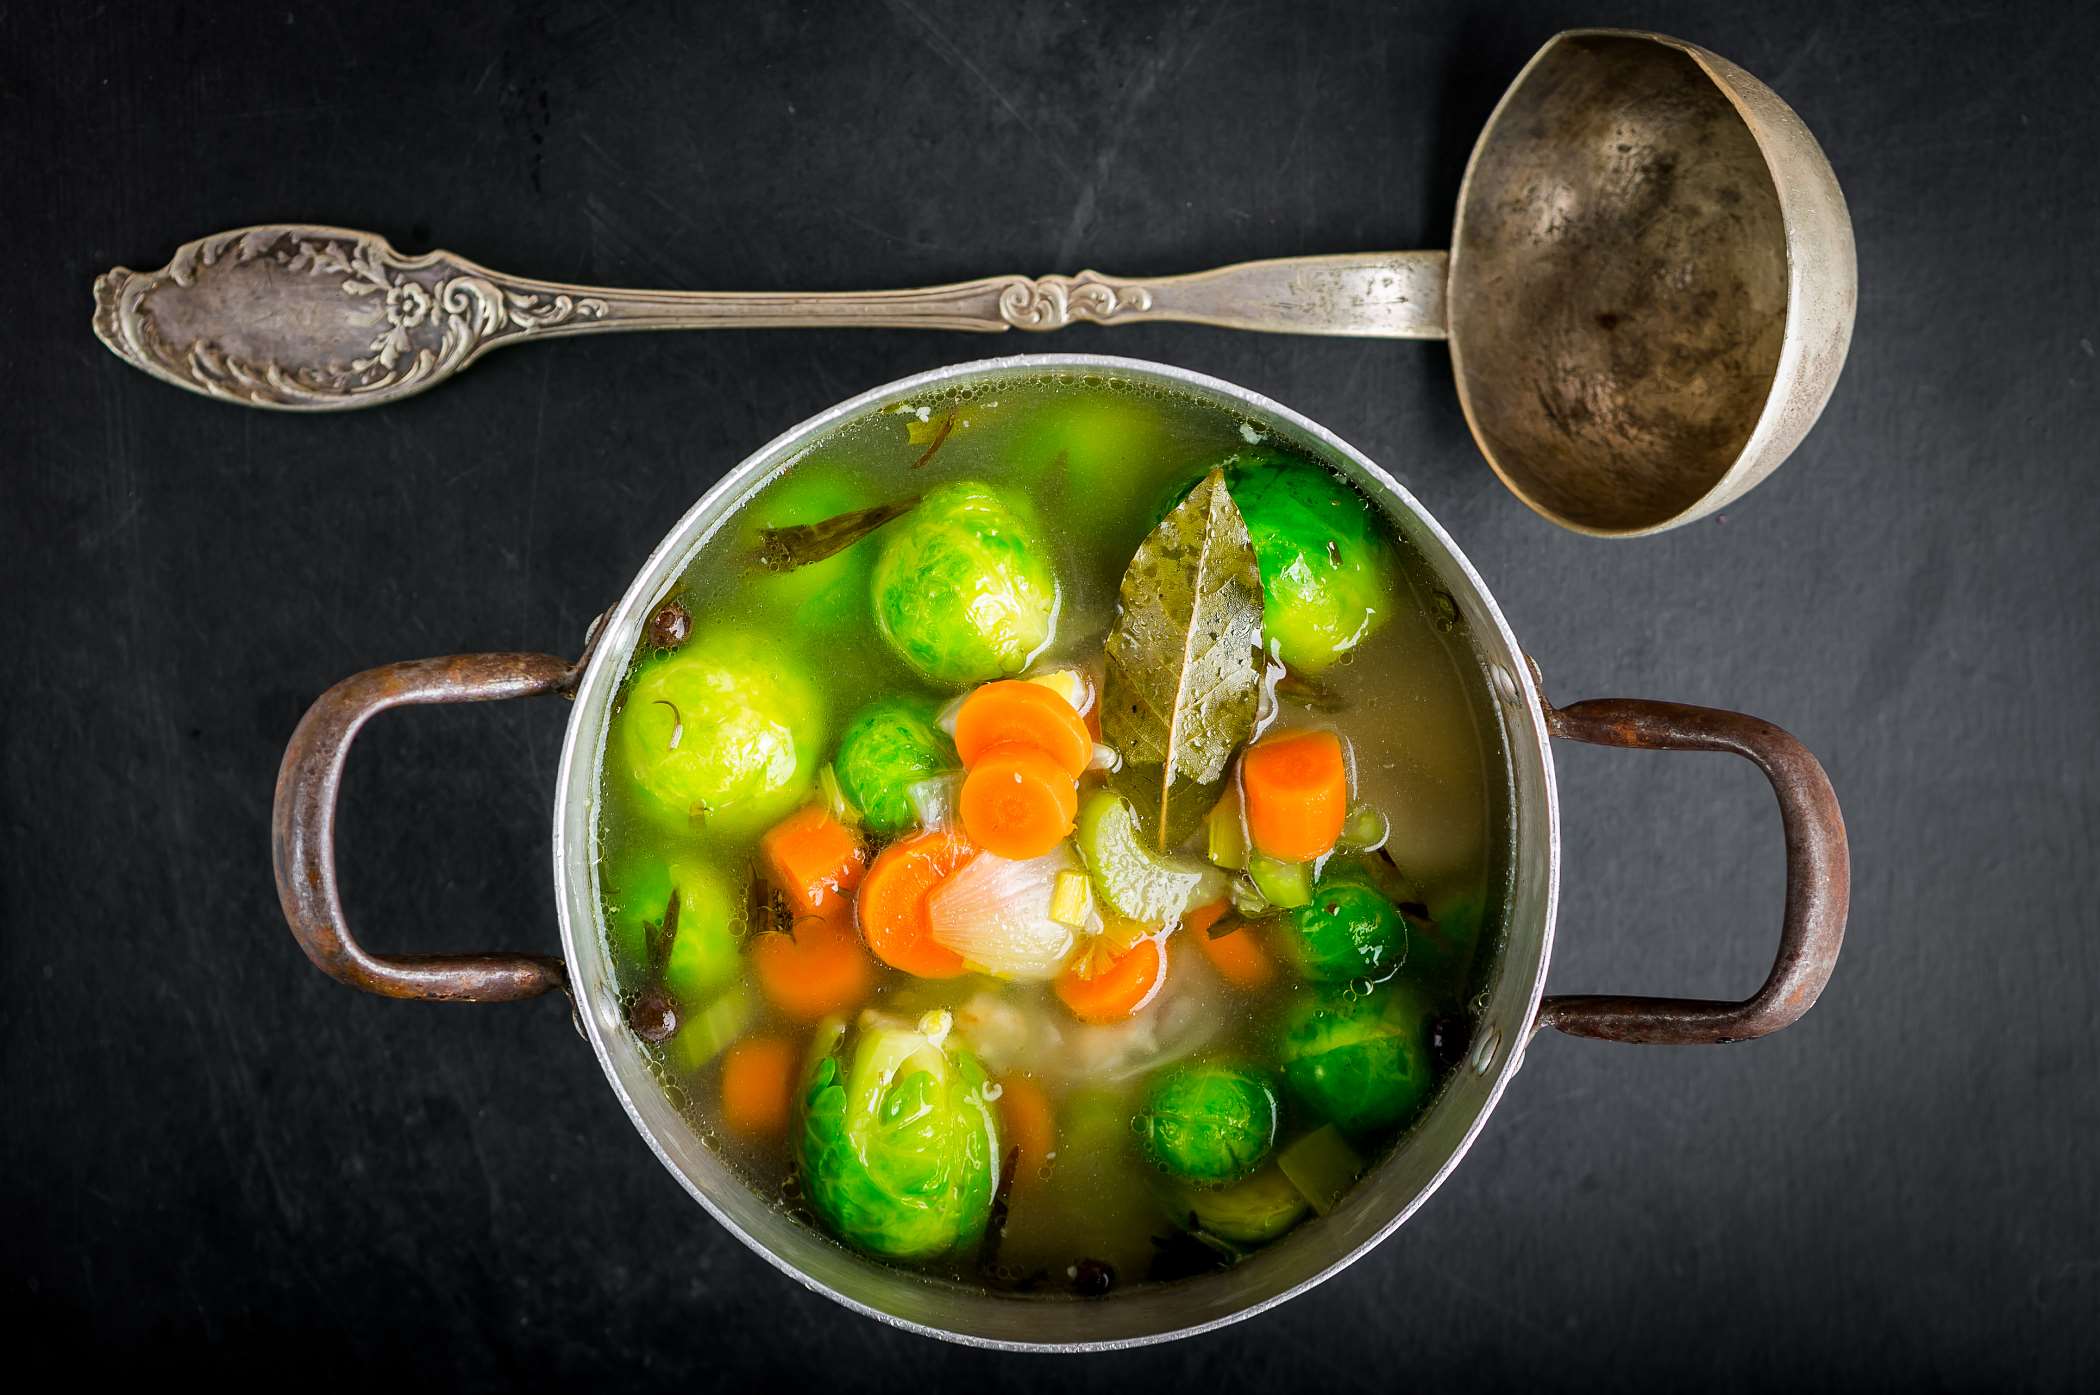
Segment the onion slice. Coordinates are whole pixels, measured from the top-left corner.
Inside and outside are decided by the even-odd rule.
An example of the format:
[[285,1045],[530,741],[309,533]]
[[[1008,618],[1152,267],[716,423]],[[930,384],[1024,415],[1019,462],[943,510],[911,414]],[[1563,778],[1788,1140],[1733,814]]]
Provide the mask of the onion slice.
[[1048,854],[1020,862],[981,852],[948,877],[927,897],[931,939],[958,954],[973,969],[1005,979],[1043,981],[1057,977],[1083,935],[1099,932],[1098,913],[1089,908],[1087,925],[1076,928],[1052,919],[1051,909],[1059,874],[1081,868],[1069,843],[1062,843]]

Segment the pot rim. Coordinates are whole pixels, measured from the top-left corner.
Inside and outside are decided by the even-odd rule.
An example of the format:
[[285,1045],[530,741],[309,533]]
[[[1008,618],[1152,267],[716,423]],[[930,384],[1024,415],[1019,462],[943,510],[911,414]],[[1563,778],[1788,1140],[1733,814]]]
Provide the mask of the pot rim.
[[[1007,373],[1088,370],[1118,372],[1235,401],[1297,430],[1353,464],[1421,525],[1469,583],[1508,663],[1514,691],[1501,693],[1505,739],[1529,746],[1540,766],[1546,859],[1538,957],[1519,1020],[1504,1036],[1487,1040],[1499,1060],[1484,1098],[1433,1175],[1369,1235],[1294,1284],[1224,1314],[1181,1327],[1131,1336],[1069,1342],[1009,1340],[924,1323],[875,1307],[805,1272],[739,1224],[674,1158],[642,1113],[614,1065],[610,1036],[621,1029],[616,1020],[579,1001],[574,1014],[622,1108],[657,1160],[722,1227],[786,1276],[854,1312],[923,1336],[972,1347],[1021,1352],[1080,1352],[1130,1349],[1194,1336],[1254,1317],[1322,1283],[1381,1244],[1422,1206],[1466,1156],[1522,1063],[1543,996],[1558,909],[1561,853],[1557,784],[1543,706],[1518,644],[1491,592],[1459,546],[1417,499],[1382,467],[1323,425],[1257,391],[1199,372],[1139,358],[1078,353],[1007,355],[949,364],[881,384],[816,413],[765,443],[723,474],[670,528],[599,625],[575,694],[557,770],[553,805],[552,867],[563,956],[573,973],[597,928],[595,913],[579,913],[595,896],[571,885],[572,848],[566,821],[577,800],[595,808],[596,761],[586,761],[589,717],[600,710],[623,674],[643,617],[685,561],[729,518],[755,481],[781,468],[822,432],[886,400],[961,380]],[[1491,647],[1483,638],[1475,644],[1486,660]]]

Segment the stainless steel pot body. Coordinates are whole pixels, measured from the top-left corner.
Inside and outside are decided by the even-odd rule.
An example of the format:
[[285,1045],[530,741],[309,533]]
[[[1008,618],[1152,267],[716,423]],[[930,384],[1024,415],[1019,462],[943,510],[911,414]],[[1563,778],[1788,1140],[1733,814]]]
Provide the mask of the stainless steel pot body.
[[[1809,813],[1802,839],[1776,764],[1808,762],[1797,804],[1829,795],[1819,767],[1785,735],[1752,719],[1660,704],[1550,706],[1489,590],[1455,542],[1391,475],[1324,427],[1256,393],[1197,373],[1131,359],[1061,353],[994,359],[923,372],[843,402],[774,439],[725,475],[670,531],[599,626],[581,665],[536,655],[480,655],[396,665],[349,679],[318,701],[292,742],[279,783],[275,851],[280,889],[293,930],[318,966],[353,985],[395,996],[479,1000],[525,997],[564,983],[609,1082],[647,1145],[696,1200],[759,1255],[811,1289],[881,1321],[961,1343],[1036,1351],[1115,1348],[1183,1337],[1254,1315],[1341,1271],[1405,1222],[1456,1167],[1509,1085],[1537,1026],[1629,1040],[1711,1041],[1772,1031],[1805,1010],[1828,974],[1844,919],[1843,836],[1834,801]],[[1276,436],[1335,465],[1375,502],[1458,604],[1494,701],[1508,779],[1502,829],[1508,878],[1498,952],[1467,1058],[1403,1142],[1331,1212],[1225,1272],[1091,1300],[1003,1296],[927,1279],[862,1258],[801,1223],[746,1185],[677,1112],[620,1008],[596,890],[599,777],[615,694],[644,623],[662,596],[742,503],[838,423],[933,390],[1057,372],[1119,377],[1189,393],[1261,422]],[[1554,933],[1560,863],[1559,819],[1549,734],[1615,744],[1737,750],[1772,773],[1789,823],[1789,908],[1780,961],[1761,995],[1740,1005],[1590,998],[1541,1001]],[[351,738],[368,716],[393,705],[524,695],[567,691],[574,699],[558,773],[552,851],[563,960],[516,956],[402,960],[370,955],[349,934],[336,893],[332,854],[336,785]],[[1797,840],[1815,865],[1794,866]]]

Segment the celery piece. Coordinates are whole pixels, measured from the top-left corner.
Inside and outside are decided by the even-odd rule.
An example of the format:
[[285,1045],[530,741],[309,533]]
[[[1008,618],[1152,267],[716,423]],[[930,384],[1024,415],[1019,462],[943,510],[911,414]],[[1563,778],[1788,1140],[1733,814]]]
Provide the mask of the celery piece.
[[703,1009],[687,1018],[668,1045],[671,1060],[679,1069],[690,1072],[701,1069],[742,1033],[754,1016],[755,1006],[749,986],[739,983],[728,989]]
[[1363,1171],[1364,1161],[1334,1126],[1328,1123],[1286,1145],[1276,1156],[1276,1165],[1319,1214],[1326,1215],[1337,1205]]
[[1086,924],[1091,905],[1089,882],[1086,872],[1076,869],[1068,869],[1058,873],[1054,883],[1049,914],[1050,919],[1068,927],[1079,928]]
[[1247,867],[1249,852],[1244,825],[1236,800],[1228,797],[1216,806],[1206,820],[1206,856],[1214,865],[1233,871],[1243,870]]
[[1309,863],[1281,861],[1254,851],[1249,857],[1247,870],[1256,887],[1272,905],[1287,909],[1303,906],[1311,902],[1313,891],[1312,869]]

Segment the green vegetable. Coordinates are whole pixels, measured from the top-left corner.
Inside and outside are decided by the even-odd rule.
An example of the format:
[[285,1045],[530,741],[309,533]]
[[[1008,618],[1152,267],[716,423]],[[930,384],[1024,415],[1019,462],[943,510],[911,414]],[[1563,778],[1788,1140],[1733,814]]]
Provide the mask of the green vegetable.
[[1229,489],[1243,517],[1258,560],[1264,595],[1264,630],[1271,648],[1290,669],[1304,673],[1321,672],[1383,625],[1394,605],[1395,557],[1383,524],[1368,503],[1345,481],[1322,465],[1274,450],[1258,449],[1237,453],[1224,464]]
[[1407,1121],[1427,1098],[1434,1080],[1429,1047],[1429,1013],[1421,998],[1406,985],[1387,983],[1366,994],[1330,985],[1304,991],[1289,1006],[1281,1019],[1278,1049],[1286,1088],[1309,1112],[1336,1125],[1344,1134],[1360,1137]]
[[[649,956],[668,920],[673,935],[660,982],[686,1008],[696,1008],[738,976],[740,939],[744,926],[744,905],[740,889],[714,867],[686,859],[666,860],[649,852],[632,855],[607,885],[608,934],[620,962],[637,978],[655,971]],[[678,899],[675,912],[670,904],[674,890]]]
[[1482,903],[1478,894],[1465,894],[1434,902],[1428,923],[1412,927],[1408,960],[1409,977],[1429,993],[1454,1000],[1465,996],[1482,928]]
[[822,706],[814,688],[776,650],[754,637],[734,632],[695,637],[679,650],[641,664],[633,677],[615,721],[613,741],[649,812],[680,831],[706,825],[752,831],[791,810],[811,788],[823,737]]
[[1009,449],[1014,466],[1060,489],[1065,510],[1083,512],[1102,526],[1127,526],[1127,515],[1121,511],[1128,480],[1156,467],[1160,455],[1173,447],[1163,414],[1144,397],[1099,391],[1052,398],[1029,410],[1016,425]]
[[864,533],[830,553],[804,540],[822,537],[834,520],[879,506],[864,485],[833,476],[805,461],[765,489],[741,520],[761,565],[754,569],[749,584],[754,594],[790,609],[798,628],[832,632],[866,620],[865,597],[876,548],[862,545]]
[[1165,1178],[1160,1185],[1161,1201],[1177,1224],[1236,1246],[1249,1247],[1265,1244],[1285,1234],[1307,1211],[1307,1199],[1274,1163],[1229,1186],[1208,1189]]
[[1205,904],[1224,895],[1226,884],[1221,872],[1194,860],[1155,853],[1141,837],[1130,801],[1108,790],[1096,789],[1081,802],[1075,840],[1101,901],[1126,919],[1157,925],[1175,923],[1191,906]]
[[1247,871],[1256,888],[1271,905],[1284,908],[1304,906],[1311,901],[1313,894],[1313,874],[1310,864],[1272,858],[1258,852],[1251,852],[1248,858]]
[[1364,879],[1345,868],[1321,876],[1308,902],[1285,915],[1286,937],[1304,977],[1317,981],[1344,982],[1355,980],[1381,981],[1390,977],[1408,956],[1409,940],[1406,925],[1397,908]]
[[1279,1120],[1277,1094],[1265,1078],[1249,1070],[1219,1062],[1176,1067],[1152,1079],[1133,1124],[1145,1156],[1164,1172],[1199,1186],[1223,1185],[1246,1176],[1261,1164],[1272,1148]]
[[1365,1162],[1333,1125],[1325,1124],[1280,1149],[1277,1155],[1277,1167],[1318,1213],[1324,1215],[1332,1211],[1362,1173]]
[[1051,639],[1058,605],[1057,585],[1043,546],[1030,523],[988,485],[963,480],[930,492],[915,510],[885,529],[870,583],[876,625],[897,654],[917,672],[934,682],[958,687],[1020,672]]
[[665,1048],[674,1064],[683,1071],[694,1072],[709,1062],[745,1031],[756,1014],[756,997],[747,985],[739,982],[722,993],[704,1008],[687,1016]]
[[817,1063],[804,1089],[800,1161],[812,1208],[830,1231],[845,1242],[878,1257],[902,1260],[932,1259],[979,1239],[987,1225],[1000,1165],[999,1137],[983,1071],[969,1052],[949,1041],[952,1014],[933,1010],[911,1025],[873,1013]]
[[869,829],[879,834],[894,834],[914,825],[917,817],[909,793],[910,786],[957,765],[953,743],[936,723],[937,707],[929,700],[897,695],[879,700],[862,709],[845,729],[834,764],[843,793],[859,810]]
[[1237,871],[1246,869],[1250,851],[1242,814],[1236,799],[1221,800],[1207,817],[1205,823],[1206,854],[1209,861],[1220,868]]

